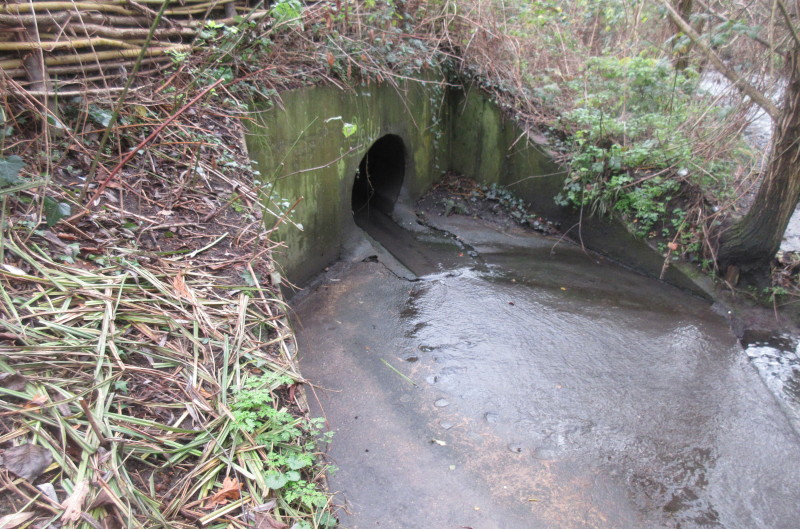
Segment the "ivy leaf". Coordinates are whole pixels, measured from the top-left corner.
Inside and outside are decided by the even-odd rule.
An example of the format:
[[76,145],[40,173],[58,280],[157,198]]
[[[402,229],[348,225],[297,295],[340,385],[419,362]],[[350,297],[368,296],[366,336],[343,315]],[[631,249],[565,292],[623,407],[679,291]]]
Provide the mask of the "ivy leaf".
[[264,482],[269,489],[276,490],[282,488],[289,481],[287,477],[283,474],[278,472],[272,472],[264,475]]
[[259,283],[259,279],[260,279],[257,275],[253,276],[249,271],[246,270],[240,273],[240,275],[245,282],[246,286],[257,286]]
[[69,217],[71,213],[71,208],[69,204],[64,202],[58,202],[50,197],[45,197],[44,202],[44,208],[47,225],[50,227],[54,226],[57,222],[63,218]]
[[0,188],[14,185],[20,181],[18,174],[25,165],[21,158],[18,156],[14,155],[7,158],[0,158]]
[[112,115],[110,111],[101,108],[94,105],[90,105],[88,111],[89,117],[95,122],[100,125],[104,127],[108,127],[111,121]]
[[53,115],[48,113],[46,119],[49,125],[54,128],[60,130],[66,130],[67,126],[60,119]]

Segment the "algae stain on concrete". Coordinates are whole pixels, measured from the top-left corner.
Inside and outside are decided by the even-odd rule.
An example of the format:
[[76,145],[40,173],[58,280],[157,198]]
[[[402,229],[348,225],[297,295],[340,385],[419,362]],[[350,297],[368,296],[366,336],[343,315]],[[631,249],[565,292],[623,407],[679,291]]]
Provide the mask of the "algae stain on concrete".
[[[302,199],[290,216],[293,223],[286,223],[280,227],[277,238],[287,246],[277,258],[292,280],[301,282],[337,258],[343,241],[354,228],[350,204],[353,182],[362,158],[376,141],[389,134],[401,138],[406,154],[406,174],[400,200],[413,201],[439,179],[446,147],[440,139],[446,137],[440,110],[432,102],[438,83],[409,83],[397,88],[386,83],[362,86],[351,94],[333,87],[310,87],[281,94],[281,106],[258,105],[248,136],[248,149],[260,168],[263,178],[272,185],[271,191],[286,204]],[[347,136],[343,130],[345,123],[355,125],[355,132]],[[302,231],[295,224],[302,225]]]
[[[343,244],[358,232],[352,217],[351,196],[360,162],[376,142],[387,135],[397,136],[403,144],[405,173],[397,202],[410,206],[449,169],[488,184],[499,183],[530,203],[535,212],[561,224],[563,229],[579,234],[583,244],[646,274],[657,277],[662,271],[663,258],[640,240],[636,240],[620,223],[588,218],[555,204],[554,197],[560,190],[566,172],[554,161],[545,146],[535,142],[508,116],[476,89],[455,88],[437,80],[363,85],[349,92],[335,87],[307,87],[282,93],[279,105],[266,102],[254,105],[254,120],[248,124],[247,146],[272,196],[266,207],[283,210],[299,201],[278,230],[276,239],[286,244],[275,257],[290,281],[301,284],[340,257]],[[663,279],[698,293],[696,286],[683,274],[670,268]],[[350,123],[347,133],[342,128]]]

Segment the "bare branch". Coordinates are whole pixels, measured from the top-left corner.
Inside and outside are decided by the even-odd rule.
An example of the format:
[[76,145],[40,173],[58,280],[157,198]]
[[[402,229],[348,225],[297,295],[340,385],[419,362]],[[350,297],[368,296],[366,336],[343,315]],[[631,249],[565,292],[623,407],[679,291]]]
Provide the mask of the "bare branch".
[[783,0],[777,0],[777,3],[782,14],[790,31],[796,46],[800,47],[800,35],[799,37],[797,31],[794,26],[790,16]]
[[781,113],[774,103],[743,78],[734,70],[728,67],[722,60],[705,42],[702,38],[675,10],[669,0],[661,0],[664,6],[670,19],[704,54],[725,77],[776,121],[779,119]]

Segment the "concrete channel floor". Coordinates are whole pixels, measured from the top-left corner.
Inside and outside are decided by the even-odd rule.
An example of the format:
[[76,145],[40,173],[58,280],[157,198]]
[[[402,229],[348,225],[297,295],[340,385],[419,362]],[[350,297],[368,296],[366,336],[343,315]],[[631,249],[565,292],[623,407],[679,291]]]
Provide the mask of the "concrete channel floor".
[[725,324],[706,302],[607,262],[576,247],[526,233],[505,231],[465,217],[431,219],[460,240],[432,231],[393,234],[387,225],[380,236],[398,255],[421,279],[409,282],[386,257],[336,263],[292,303],[303,372],[315,389],[310,398],[315,413],[325,416],[335,434],[326,454],[337,470],[329,478],[338,496],[342,529],[494,529],[661,528],[792,529],[800,526],[800,439]]

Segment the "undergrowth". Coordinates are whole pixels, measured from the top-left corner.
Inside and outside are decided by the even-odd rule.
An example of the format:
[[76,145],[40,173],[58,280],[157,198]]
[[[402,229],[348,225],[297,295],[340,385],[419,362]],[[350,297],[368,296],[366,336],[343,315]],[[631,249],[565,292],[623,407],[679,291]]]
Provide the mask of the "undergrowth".
[[560,118],[559,124],[567,134],[568,165],[569,171],[563,190],[555,199],[562,205],[585,208],[589,214],[605,215],[614,213],[629,224],[634,232],[643,237],[681,237],[690,226],[686,208],[702,208],[694,214],[707,215],[703,203],[694,197],[713,195],[720,201],[731,191],[734,161],[729,159],[702,159],[696,152],[696,138],[687,124],[703,119],[707,122],[724,118],[722,109],[709,109],[708,102],[698,91],[698,74],[689,70],[678,71],[662,59],[639,56],[630,58],[603,57],[588,60],[582,80],[573,82],[573,88],[583,93],[573,109]]

